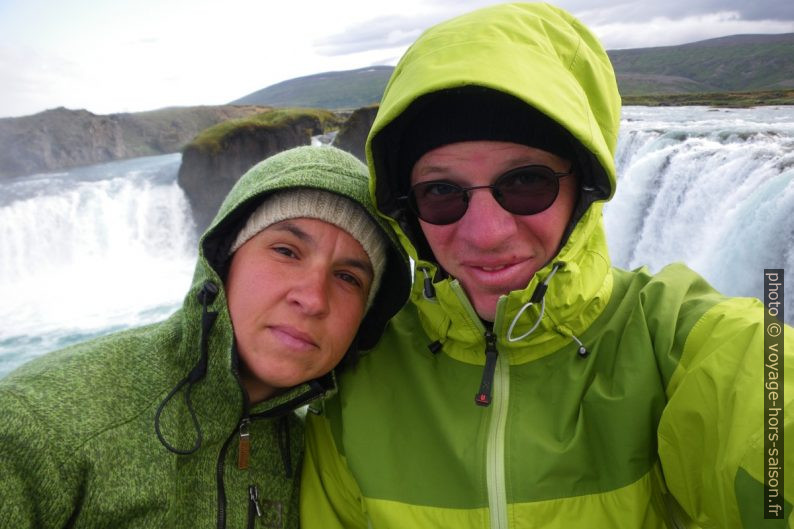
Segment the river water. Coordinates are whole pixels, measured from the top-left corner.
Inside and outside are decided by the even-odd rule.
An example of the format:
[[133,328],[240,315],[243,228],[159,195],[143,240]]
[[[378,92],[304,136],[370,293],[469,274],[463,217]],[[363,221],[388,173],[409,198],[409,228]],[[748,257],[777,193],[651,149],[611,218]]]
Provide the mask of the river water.
[[[57,348],[112,331],[161,320],[178,307],[190,284],[198,246],[187,200],[176,182],[180,154],[122,161],[0,182],[0,294],[5,302],[0,305],[0,377],[31,358]],[[794,107],[765,107],[735,110],[688,107],[669,108],[625,107],[616,160],[619,180],[617,195],[605,208],[605,222],[613,264],[627,269],[647,265],[653,273],[672,261],[683,261],[728,295],[761,297],[764,268],[782,268],[789,271],[789,282],[794,285]],[[794,293],[785,300],[786,321],[794,321]]]

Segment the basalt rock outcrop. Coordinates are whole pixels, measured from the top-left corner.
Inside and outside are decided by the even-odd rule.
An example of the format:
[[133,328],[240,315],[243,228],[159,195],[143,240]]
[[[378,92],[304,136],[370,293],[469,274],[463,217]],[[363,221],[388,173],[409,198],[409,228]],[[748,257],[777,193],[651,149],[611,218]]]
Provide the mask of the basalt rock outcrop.
[[206,128],[229,119],[242,118],[266,111],[270,107],[226,105],[170,108],[146,112],[97,115],[85,110],[53,109],[25,117],[0,119],[0,178],[7,178],[94,164],[135,157],[179,152],[193,137]]
[[197,229],[200,233],[204,231],[214,217],[223,199],[242,174],[258,162],[278,152],[302,145],[310,144],[312,136],[323,134],[328,129],[339,126],[339,118],[331,112],[322,110],[277,110],[240,120],[233,120],[210,128],[199,135],[183,150],[182,162],[178,174],[178,182],[188,197]]
[[366,163],[365,144],[368,135],[378,110],[379,105],[372,105],[355,110],[343,124],[340,128],[333,142],[334,146],[347,151],[353,154],[361,160]]

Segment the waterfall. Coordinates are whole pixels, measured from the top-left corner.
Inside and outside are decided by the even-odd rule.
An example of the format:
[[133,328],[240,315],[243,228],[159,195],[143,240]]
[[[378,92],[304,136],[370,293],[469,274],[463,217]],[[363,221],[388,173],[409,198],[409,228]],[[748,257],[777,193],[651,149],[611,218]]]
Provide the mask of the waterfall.
[[[763,298],[763,269],[782,268],[789,271],[789,279],[794,285],[794,108],[786,107],[733,110],[718,110],[696,107],[653,109],[642,107],[627,107],[624,112],[616,159],[619,181],[615,198],[605,206],[605,224],[613,265],[631,269],[645,264],[653,273],[674,260],[684,262],[705,277],[715,288],[729,295]],[[794,322],[794,296],[788,296],[785,308],[787,322]]]
[[[163,319],[180,305],[194,271],[197,243],[188,202],[175,180],[181,157],[177,154],[109,163],[52,174],[35,175],[0,182],[0,293],[5,301],[0,307],[0,376],[34,356],[95,335]],[[705,277],[714,287],[729,295],[763,297],[763,269],[782,268],[788,272],[789,293],[794,282],[794,107],[767,107],[737,110],[684,107],[674,108],[626,107],[624,111],[616,158],[619,185],[614,199],[605,206],[604,218],[613,264],[623,268],[646,266],[654,273],[672,261],[682,261]],[[785,297],[786,322],[794,322],[794,294]]]
[[0,310],[0,377],[5,363],[16,362],[19,351],[24,348],[28,354],[38,354],[108,330],[146,323],[164,318],[178,306],[187,290],[195,261],[196,239],[188,202],[175,181],[181,155],[168,155],[105,164],[59,173],[20,178],[4,184],[0,204],[0,290],[5,301]]

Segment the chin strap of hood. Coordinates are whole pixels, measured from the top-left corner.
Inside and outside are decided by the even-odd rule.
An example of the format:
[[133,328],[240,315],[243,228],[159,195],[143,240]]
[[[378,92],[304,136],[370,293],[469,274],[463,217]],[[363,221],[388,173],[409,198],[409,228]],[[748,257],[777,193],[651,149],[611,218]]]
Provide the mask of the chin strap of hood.
[[[514,317],[509,326],[506,337],[507,341],[513,343],[524,339],[531,335],[537,328],[546,312],[545,294],[549,283],[557,271],[565,265],[563,261],[559,261],[554,263],[552,270],[546,278],[537,286],[532,295],[530,301],[523,305]],[[522,335],[515,337],[513,335],[513,331],[519,319],[528,308],[537,303],[541,303],[541,308],[536,320],[530,329]],[[554,322],[554,330],[563,335],[569,337],[577,343],[579,347],[577,352],[582,359],[590,354],[581,340],[572,333],[568,328],[556,323],[550,315],[547,316]]]
[[[202,432],[191,398],[191,391],[194,384],[205,377],[207,370],[209,349],[208,344],[210,331],[218,315],[217,311],[209,311],[208,306],[213,302],[219,291],[217,285],[207,280],[202,286],[197,296],[202,306],[200,349],[199,359],[192,369],[169,393],[160,404],[155,415],[154,425],[157,436],[162,445],[175,454],[188,455],[195,453],[202,445]],[[166,440],[161,431],[160,421],[163,410],[176,393],[187,384],[184,394],[185,403],[189,411],[195,432],[195,440],[193,446],[188,449],[182,449],[175,447]]]

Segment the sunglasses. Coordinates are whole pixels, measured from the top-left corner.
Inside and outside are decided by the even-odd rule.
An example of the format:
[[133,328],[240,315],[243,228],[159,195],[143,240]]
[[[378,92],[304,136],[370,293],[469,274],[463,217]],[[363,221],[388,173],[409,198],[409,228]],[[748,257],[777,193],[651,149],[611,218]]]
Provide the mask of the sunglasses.
[[467,211],[471,191],[478,189],[490,189],[493,197],[501,207],[512,214],[521,215],[533,215],[548,209],[555,201],[559,192],[559,178],[573,174],[572,168],[565,172],[556,172],[547,166],[539,165],[528,165],[513,169],[499,176],[493,184],[480,186],[464,187],[442,180],[427,181],[414,185],[403,199],[407,201],[410,208],[421,220],[434,225],[444,225],[451,224],[461,219]]

